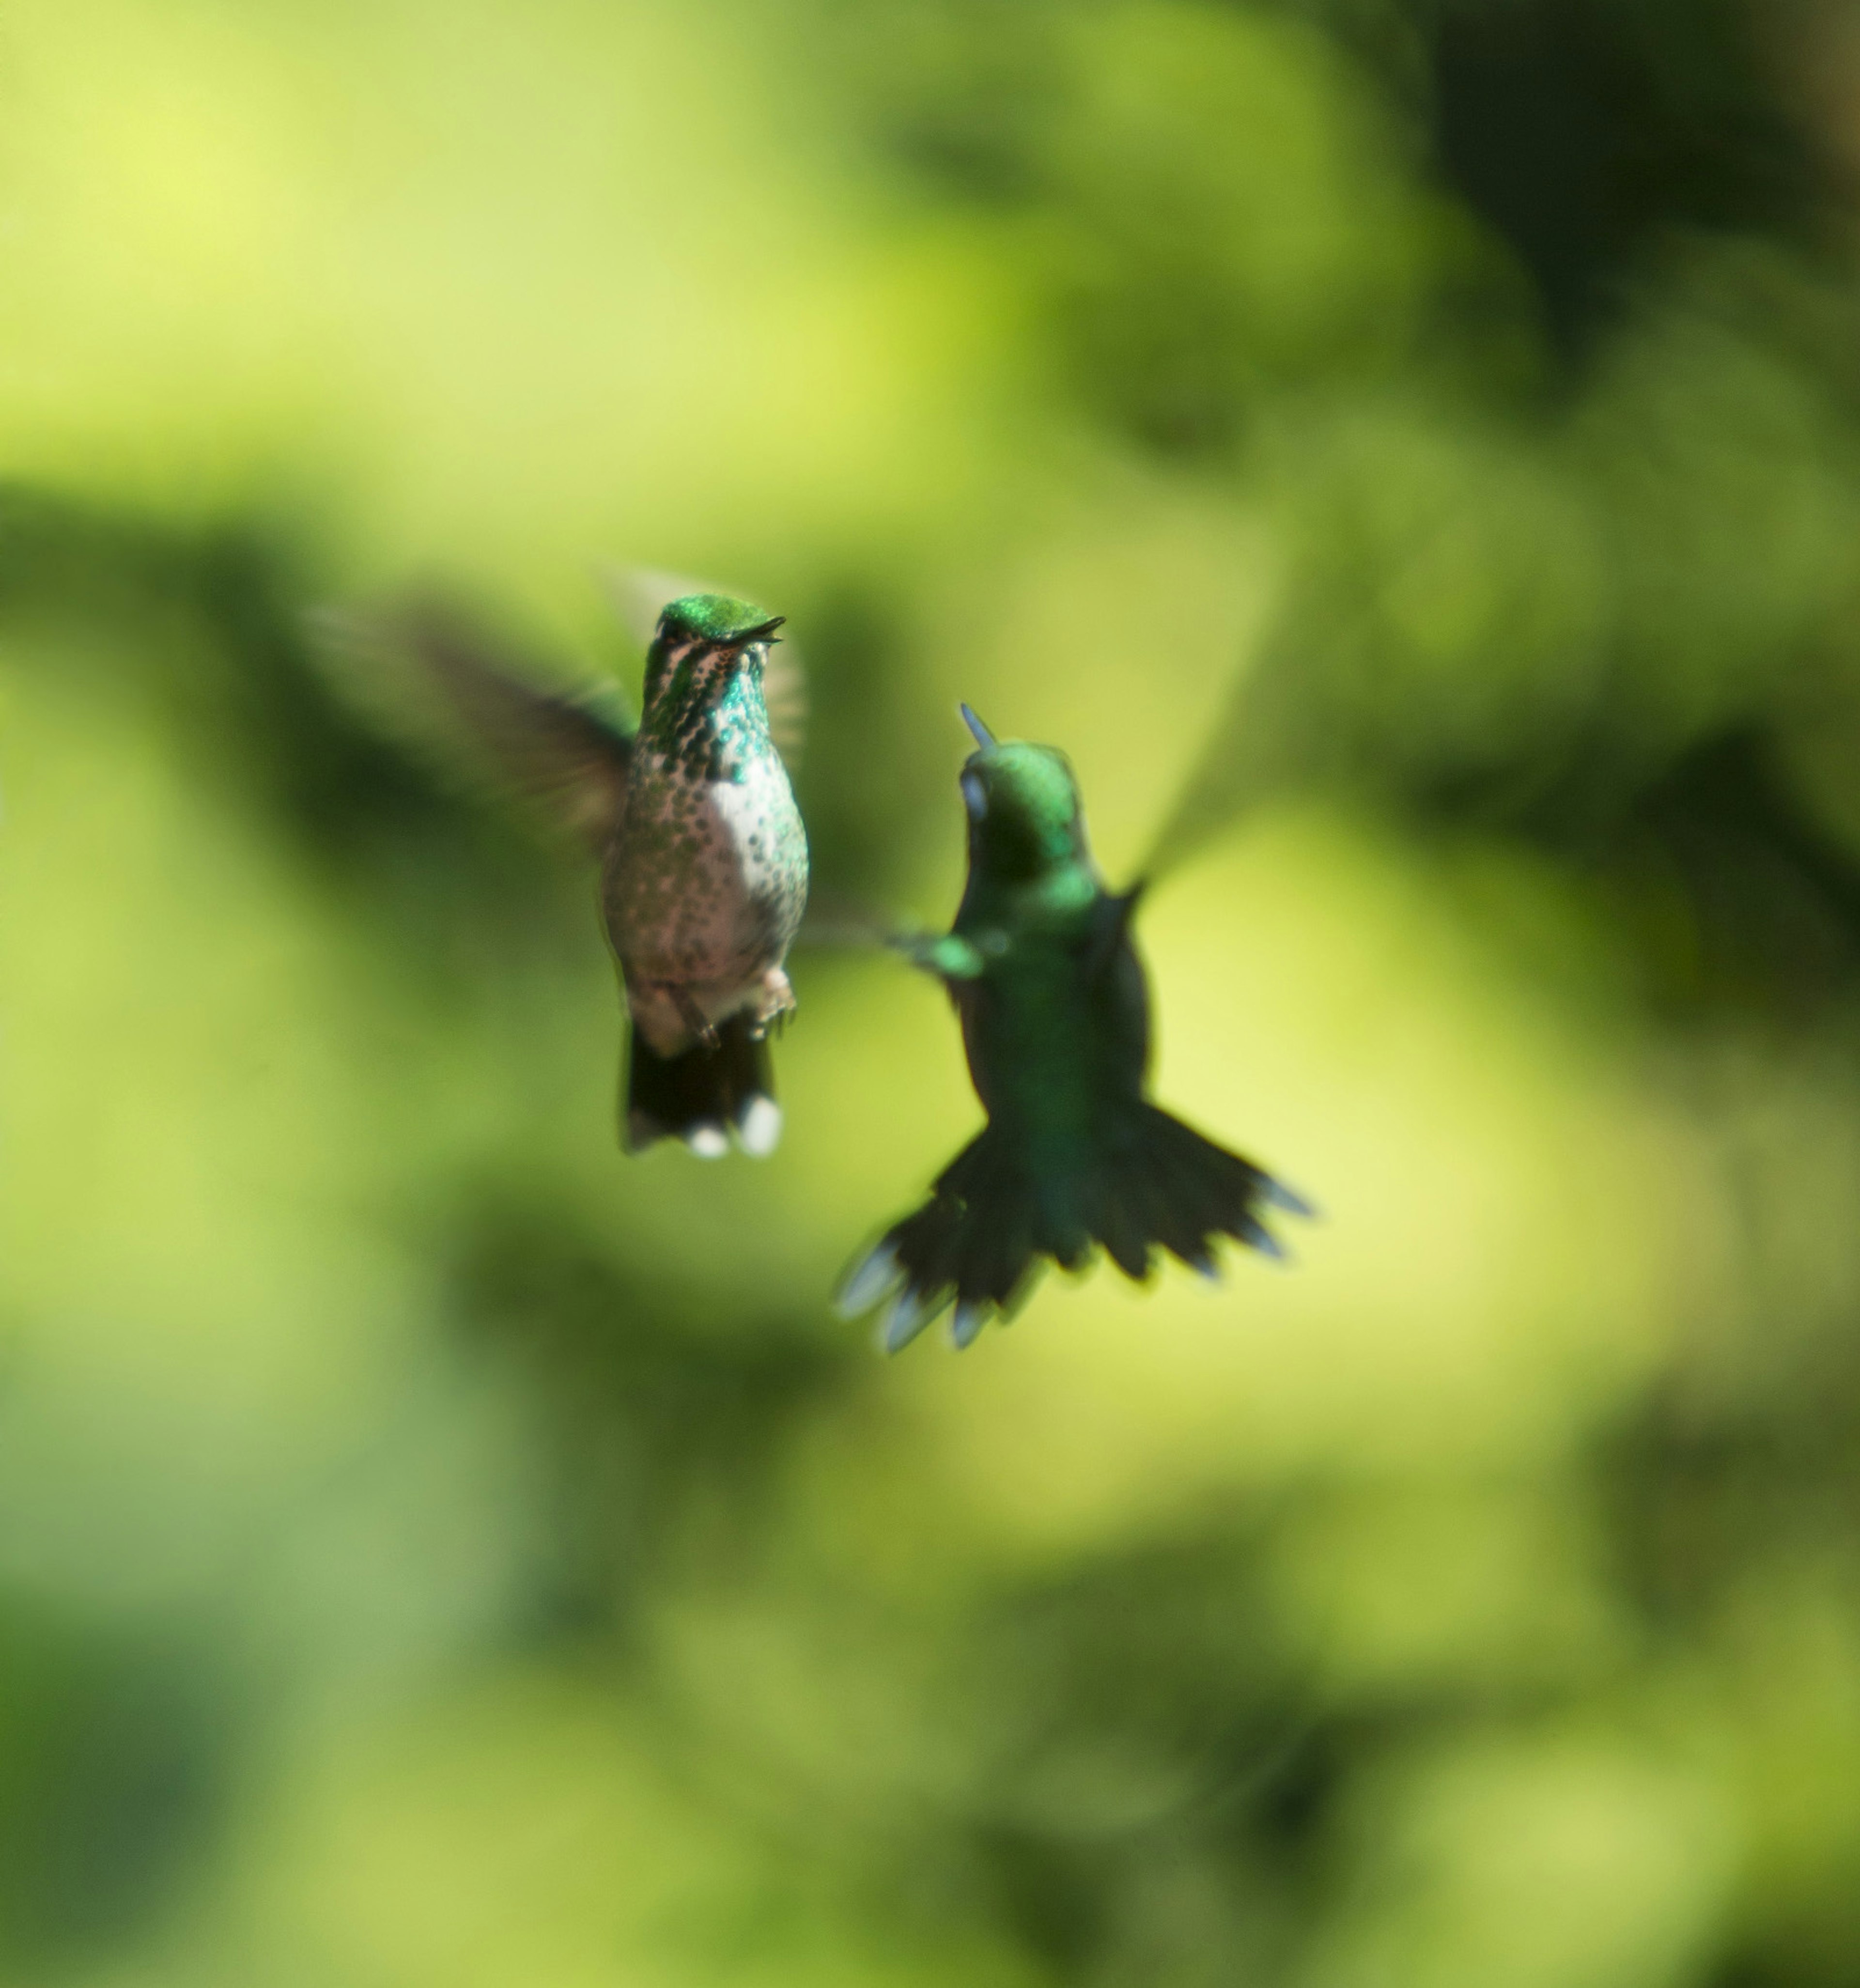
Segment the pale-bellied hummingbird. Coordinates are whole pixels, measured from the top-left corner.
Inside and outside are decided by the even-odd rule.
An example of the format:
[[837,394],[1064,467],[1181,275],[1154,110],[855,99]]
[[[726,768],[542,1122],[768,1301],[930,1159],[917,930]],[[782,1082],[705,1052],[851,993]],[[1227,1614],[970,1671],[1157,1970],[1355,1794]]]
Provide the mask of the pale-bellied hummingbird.
[[1214,1239],[1225,1234],[1273,1256],[1283,1252],[1259,1217],[1266,1206],[1310,1215],[1308,1205],[1256,1166],[1216,1144],[1145,1099],[1150,1031],[1146,978],[1130,932],[1141,884],[1119,896],[1108,891],[1089,851],[1080,793],[1067,759],[1053,747],[996,739],[966,705],[961,709],[977,746],[959,776],[968,823],[968,880],[951,931],[939,938],[891,941],[945,984],[959,1015],[968,1065],[989,1123],[938,1176],[927,1203],[892,1227],[844,1280],[837,1300],[843,1316],[857,1317],[890,1295],[879,1333],[884,1351],[898,1351],[954,1300],[953,1340],[969,1345],[991,1318],[1012,1312],[1046,1258],[1075,1270],[1101,1243],[1127,1276],[1145,1279],[1158,1244],[1205,1275],[1215,1276]]
[[746,1152],[765,1156],[780,1136],[767,1035],[796,1006],[783,962],[807,906],[808,844],[786,767],[771,732],[763,676],[782,617],[725,594],[695,592],[673,600],[658,614],[646,657],[642,715],[635,731],[573,698],[543,689],[505,661],[458,610],[427,601],[361,625],[359,632],[411,656],[509,778],[584,843],[599,863],[602,918],[621,974],[632,1029],[621,1138],[629,1152],[674,1136],[702,1158],[722,1155],[732,1131]]

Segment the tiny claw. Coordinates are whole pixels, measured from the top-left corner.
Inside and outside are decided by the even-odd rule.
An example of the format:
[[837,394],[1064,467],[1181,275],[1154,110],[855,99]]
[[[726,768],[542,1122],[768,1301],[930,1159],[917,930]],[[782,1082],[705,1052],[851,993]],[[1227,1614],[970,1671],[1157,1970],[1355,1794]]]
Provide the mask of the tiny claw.
[[684,1023],[701,1046],[712,1052],[720,1046],[720,1038],[715,1027],[687,991],[679,986],[668,989],[674,1006]]
[[959,704],[960,715],[979,748],[985,749],[994,747],[998,742],[989,729],[979,718],[966,702]]

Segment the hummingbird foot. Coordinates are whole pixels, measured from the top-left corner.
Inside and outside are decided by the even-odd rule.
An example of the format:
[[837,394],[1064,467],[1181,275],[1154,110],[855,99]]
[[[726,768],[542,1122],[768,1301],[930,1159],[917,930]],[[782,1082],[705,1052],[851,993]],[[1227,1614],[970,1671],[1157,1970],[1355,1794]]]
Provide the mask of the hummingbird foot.
[[794,1012],[797,1005],[790,981],[782,967],[776,965],[766,970],[757,984],[758,991],[752,1015],[752,1030],[759,1039],[766,1036],[773,1027],[779,1035],[788,1016]]
[[706,1050],[714,1051],[719,1046],[720,1039],[716,1028],[686,989],[675,985],[666,984],[663,989],[672,1003],[688,1032]]

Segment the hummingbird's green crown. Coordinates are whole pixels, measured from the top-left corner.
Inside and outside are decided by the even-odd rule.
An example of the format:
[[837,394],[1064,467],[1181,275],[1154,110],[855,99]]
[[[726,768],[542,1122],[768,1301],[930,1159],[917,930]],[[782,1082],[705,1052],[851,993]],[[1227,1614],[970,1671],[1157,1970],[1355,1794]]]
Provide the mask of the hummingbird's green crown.
[[673,644],[692,639],[708,644],[732,645],[757,639],[770,639],[784,617],[769,616],[765,610],[747,602],[719,594],[702,593],[685,596],[669,604],[661,612],[658,632],[660,638]]
[[961,786],[971,823],[972,847],[976,861],[996,874],[1027,876],[1079,859],[1084,853],[1084,833],[1079,791],[1068,760],[1054,748],[1020,742],[986,745],[969,758],[961,777]]

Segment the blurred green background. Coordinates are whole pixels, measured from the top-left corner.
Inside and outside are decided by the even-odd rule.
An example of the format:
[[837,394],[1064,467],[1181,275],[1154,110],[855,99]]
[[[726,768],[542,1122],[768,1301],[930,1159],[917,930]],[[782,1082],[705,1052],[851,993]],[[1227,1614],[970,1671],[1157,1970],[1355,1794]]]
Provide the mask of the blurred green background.
[[[0,1979],[93,1988],[673,1988],[673,1984],[1294,1984],[1296,1988],[1756,1988],[1860,1980],[1860,39],[1845,5],[1786,0],[15,0],[0,32]],[[801,783],[821,891],[945,918],[960,881],[956,700],[1073,755],[1112,881],[1157,864],[1141,931],[1159,1000],[1161,1097],[1323,1203],[1294,1274],[1049,1282],[1011,1330],[884,1362],[824,1305],[838,1267],[919,1192],[977,1118],[942,996],[886,958],[797,955],[800,1016],[780,1048],[789,1135],[773,1163],[621,1158],[613,1128],[618,1009],[583,878],[391,734],[305,637],[306,610],[434,575],[470,590],[570,677],[637,670],[597,576],[613,559],[712,576],[786,611],[813,667],[815,727]]]

